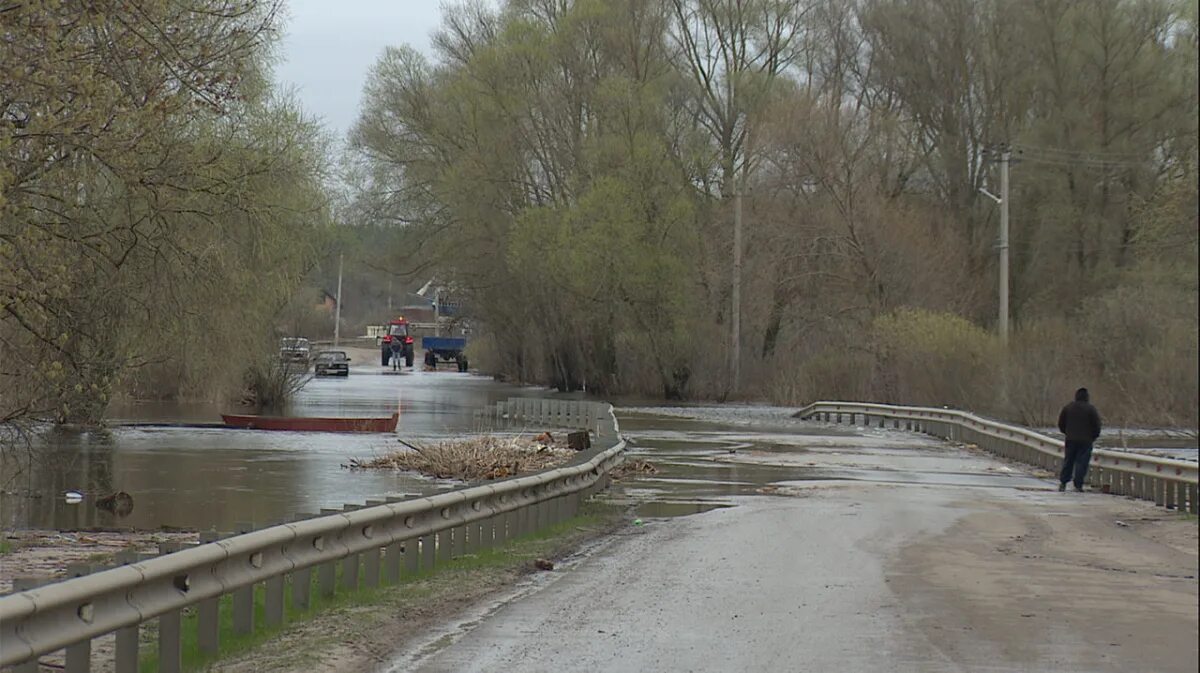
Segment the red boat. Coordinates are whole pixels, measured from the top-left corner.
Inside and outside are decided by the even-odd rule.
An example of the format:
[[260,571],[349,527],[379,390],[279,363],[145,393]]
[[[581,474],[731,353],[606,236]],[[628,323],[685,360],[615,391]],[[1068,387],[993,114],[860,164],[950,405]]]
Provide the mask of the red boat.
[[342,418],[296,417],[222,414],[222,419],[227,427],[247,429],[320,432],[371,432],[390,433],[395,431],[399,417],[399,412],[385,418]]

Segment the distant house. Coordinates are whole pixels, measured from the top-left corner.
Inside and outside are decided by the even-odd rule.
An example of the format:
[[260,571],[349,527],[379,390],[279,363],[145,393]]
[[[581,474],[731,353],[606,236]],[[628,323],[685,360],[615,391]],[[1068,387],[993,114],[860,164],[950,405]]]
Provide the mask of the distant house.
[[406,302],[400,307],[399,312],[411,323],[432,323],[434,319],[434,311],[432,303],[419,295],[409,294],[402,299]]
[[326,290],[321,289],[318,301],[315,306],[316,309],[324,311],[332,315],[335,311],[337,307],[337,298]]

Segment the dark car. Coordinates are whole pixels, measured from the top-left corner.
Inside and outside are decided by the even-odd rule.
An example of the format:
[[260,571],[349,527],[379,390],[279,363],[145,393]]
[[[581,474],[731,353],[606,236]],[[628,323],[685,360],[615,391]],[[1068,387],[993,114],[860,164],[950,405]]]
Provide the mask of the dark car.
[[316,357],[314,367],[314,372],[316,376],[348,376],[350,359],[344,351],[323,351]]

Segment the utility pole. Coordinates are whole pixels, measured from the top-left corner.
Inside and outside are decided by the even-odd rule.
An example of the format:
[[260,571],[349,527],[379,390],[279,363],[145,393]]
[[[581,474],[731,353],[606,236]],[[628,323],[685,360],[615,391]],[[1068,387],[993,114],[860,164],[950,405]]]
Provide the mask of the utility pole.
[[1007,345],[1009,332],[1009,167],[1011,156],[1011,149],[1007,145],[1002,149],[1000,162],[1001,174],[1000,215],[999,264],[999,331],[1002,345]]
[[731,349],[731,392],[737,392],[739,388],[740,370],[740,301],[742,254],[742,185],[738,183],[735,176],[734,209],[734,236],[731,320],[732,324]]
[[339,269],[335,310],[335,325],[334,344],[335,348],[339,345],[340,335],[340,317],[342,289],[343,255],[339,254]]
[[434,298],[433,307],[435,336],[439,337],[441,336],[440,323],[440,301],[441,295],[440,288],[434,290]]

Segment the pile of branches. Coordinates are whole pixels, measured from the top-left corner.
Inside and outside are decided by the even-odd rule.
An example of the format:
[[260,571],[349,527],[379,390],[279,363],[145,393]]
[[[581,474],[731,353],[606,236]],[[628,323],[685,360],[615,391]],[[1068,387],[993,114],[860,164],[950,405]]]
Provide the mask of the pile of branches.
[[400,440],[406,448],[389,454],[365,460],[352,459],[347,466],[351,469],[388,469],[414,471],[437,478],[468,481],[491,480],[537,472],[564,464],[578,453],[564,446],[557,445],[544,434],[536,438],[513,436],[500,437],[488,435],[463,440],[443,442],[428,446]]

